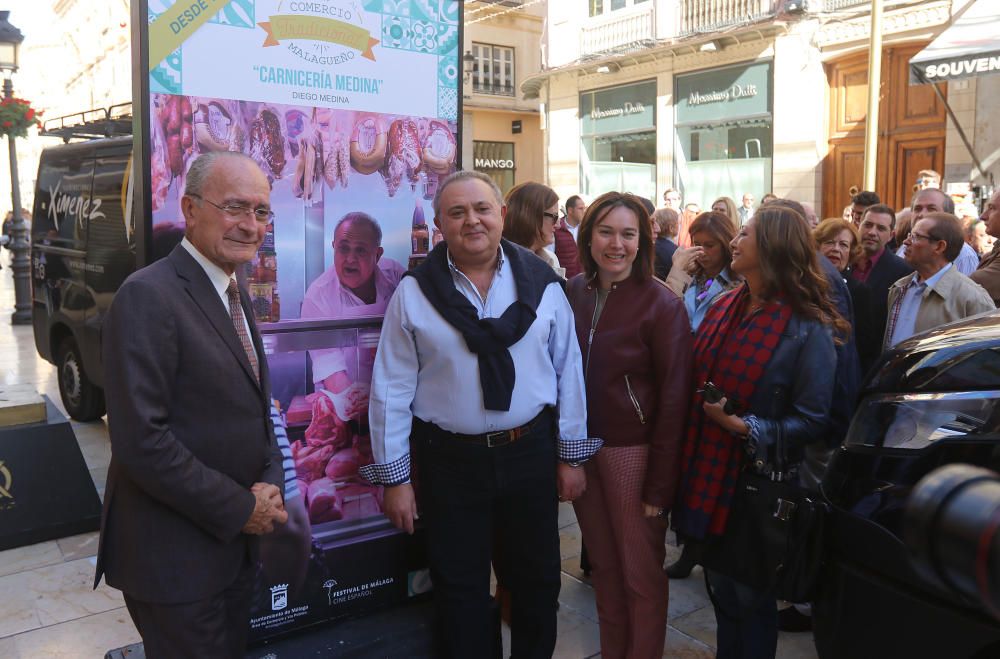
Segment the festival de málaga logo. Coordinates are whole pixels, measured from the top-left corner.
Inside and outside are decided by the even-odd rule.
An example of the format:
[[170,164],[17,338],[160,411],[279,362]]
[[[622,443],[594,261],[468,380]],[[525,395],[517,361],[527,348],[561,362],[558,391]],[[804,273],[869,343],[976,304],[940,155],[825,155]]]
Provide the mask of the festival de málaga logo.
[[357,3],[331,0],[283,0],[277,5],[276,14],[257,24],[267,33],[262,47],[281,46],[307,63],[328,66],[333,66],[349,62],[357,56],[375,61],[373,47],[380,43],[364,24],[364,15]]

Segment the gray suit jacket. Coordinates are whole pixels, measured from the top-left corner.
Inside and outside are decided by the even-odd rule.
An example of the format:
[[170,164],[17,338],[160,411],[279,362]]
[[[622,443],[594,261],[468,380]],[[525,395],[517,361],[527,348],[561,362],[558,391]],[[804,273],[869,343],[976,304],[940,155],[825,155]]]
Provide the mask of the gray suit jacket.
[[245,561],[256,557],[257,539],[241,532],[256,503],[249,486],[261,480],[283,488],[281,457],[270,420],[267,363],[245,292],[241,298],[260,360],[261,386],[256,382],[229,315],[201,266],[179,245],[166,257],[130,276],[116,294],[102,330],[106,398],[112,453],[105,495],[95,586],[103,574],[108,584],[141,601],[156,603],[187,603],[219,593],[234,581]]

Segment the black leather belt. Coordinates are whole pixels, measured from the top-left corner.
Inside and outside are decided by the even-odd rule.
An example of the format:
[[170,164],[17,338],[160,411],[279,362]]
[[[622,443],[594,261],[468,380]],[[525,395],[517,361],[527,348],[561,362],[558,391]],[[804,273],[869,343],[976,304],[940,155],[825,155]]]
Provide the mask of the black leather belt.
[[501,447],[515,442],[531,433],[539,423],[549,419],[548,407],[533,419],[524,425],[512,429],[473,435],[450,432],[432,424],[438,434],[443,435],[458,442],[491,448]]

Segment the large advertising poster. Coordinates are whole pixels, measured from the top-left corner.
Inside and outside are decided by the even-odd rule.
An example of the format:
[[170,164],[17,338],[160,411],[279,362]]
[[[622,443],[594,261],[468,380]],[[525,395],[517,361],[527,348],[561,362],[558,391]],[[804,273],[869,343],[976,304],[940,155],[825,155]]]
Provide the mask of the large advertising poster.
[[404,272],[425,257],[435,241],[431,203],[439,181],[457,168],[459,157],[461,2],[457,0],[146,0],[139,9],[149,20],[138,33],[148,55],[139,85],[144,123],[137,132],[136,159],[144,165],[140,197],[146,207],[145,258],[165,256],[180,240],[185,227],[180,202],[189,168],[198,155],[215,151],[242,151],[255,160],[271,182],[271,205],[275,215],[258,255],[242,272],[264,340],[271,376],[275,422],[294,467],[286,480],[290,525],[265,539],[251,626],[255,640],[405,598],[429,589],[419,543],[393,529],[381,513],[381,491],[359,478],[358,469],[372,460],[367,423],[368,392],[381,314]]

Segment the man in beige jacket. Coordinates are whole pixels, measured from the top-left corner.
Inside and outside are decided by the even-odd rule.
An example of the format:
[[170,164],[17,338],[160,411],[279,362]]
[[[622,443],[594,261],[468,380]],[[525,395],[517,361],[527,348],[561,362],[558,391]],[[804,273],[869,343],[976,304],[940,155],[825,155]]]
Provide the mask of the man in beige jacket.
[[[971,279],[986,289],[995,304],[1000,302],[1000,240],[996,240],[992,251],[984,255],[976,271],[969,275]],[[980,218],[985,224],[987,233],[996,238],[1000,238],[1000,190],[997,190],[988,202]]]
[[914,273],[896,281],[888,292],[888,316],[885,335],[885,348],[891,347],[915,334],[996,308],[987,291],[958,271],[952,262],[962,249],[964,238],[960,222],[955,216],[947,213],[928,213],[916,222],[904,242],[904,259],[915,269]]

